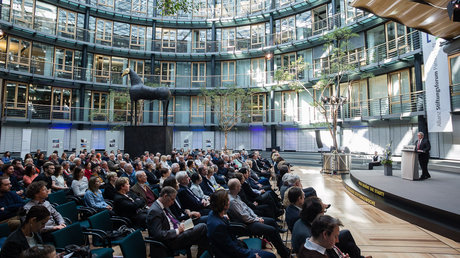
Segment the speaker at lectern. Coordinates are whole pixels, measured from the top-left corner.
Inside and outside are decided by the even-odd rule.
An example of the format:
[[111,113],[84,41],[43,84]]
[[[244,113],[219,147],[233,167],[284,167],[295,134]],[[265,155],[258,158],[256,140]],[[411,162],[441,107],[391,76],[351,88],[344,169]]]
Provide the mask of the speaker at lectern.
[[403,179],[414,180],[418,180],[419,178],[418,165],[418,154],[415,150],[415,145],[405,145],[402,150],[401,171],[401,176]]

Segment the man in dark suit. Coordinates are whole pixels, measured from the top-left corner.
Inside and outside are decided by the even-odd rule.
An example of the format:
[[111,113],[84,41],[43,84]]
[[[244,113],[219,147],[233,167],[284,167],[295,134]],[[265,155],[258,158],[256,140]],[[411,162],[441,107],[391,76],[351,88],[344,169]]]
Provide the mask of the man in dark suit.
[[181,171],[176,174],[176,178],[179,184],[180,184],[178,192],[178,197],[183,207],[194,211],[198,211],[204,215],[208,214],[210,212],[205,210],[208,205],[209,207],[209,201],[201,198],[197,196],[192,192],[188,186],[190,179],[186,171]]
[[292,233],[294,225],[299,218],[300,216],[301,208],[304,202],[305,196],[305,195],[301,188],[295,186],[288,189],[288,198],[290,203],[291,203],[286,209],[285,216],[285,220],[288,226],[288,228]]
[[430,178],[431,178],[427,168],[430,156],[429,152],[431,148],[431,147],[430,143],[428,139],[424,138],[424,133],[419,131],[418,135],[418,139],[415,143],[415,149],[418,153],[419,164],[420,164],[422,171],[422,175],[419,180],[424,180]]
[[[160,197],[152,205],[148,212],[147,221],[149,236],[155,240],[160,241],[173,250],[183,249],[195,244],[198,244],[198,250],[197,257],[200,257],[203,252],[208,249],[207,229],[206,224],[201,223],[196,225],[191,229],[185,231],[184,224],[180,223],[174,216],[169,209],[170,206],[174,204],[177,193],[175,189],[169,186],[165,186],[160,193]],[[157,252],[151,252],[151,257],[164,257]]]

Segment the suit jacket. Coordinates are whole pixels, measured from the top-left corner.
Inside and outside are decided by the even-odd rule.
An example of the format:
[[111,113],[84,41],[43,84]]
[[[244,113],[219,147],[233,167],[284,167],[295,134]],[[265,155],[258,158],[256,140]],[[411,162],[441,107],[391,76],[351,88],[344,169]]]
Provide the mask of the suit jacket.
[[213,188],[212,184],[207,178],[203,176],[202,179],[202,183],[200,185],[205,195],[210,196],[215,192],[214,188]]
[[[135,185],[130,188],[130,190],[136,194],[144,199],[145,202],[146,198],[146,195],[144,190],[137,182]],[[147,191],[150,191],[156,198],[156,196],[151,189],[147,186]]]
[[108,183],[104,184],[104,190],[103,195],[105,199],[113,200],[117,192],[113,185],[109,184],[111,183]]
[[242,185],[241,187],[249,201],[254,202],[259,195],[253,191],[251,187],[247,181],[245,181]]
[[288,229],[292,232],[295,222],[299,219],[300,215],[300,209],[299,209],[295,206],[291,204],[286,209],[285,216],[285,220],[288,226]]
[[186,220],[190,218],[185,211],[185,210],[177,197],[176,198],[175,203],[169,207],[170,212],[171,211],[175,218],[176,218],[180,221]]
[[129,191],[127,195],[131,198],[129,198],[117,192],[114,197],[114,205],[113,209],[115,213],[119,216],[126,217],[133,221],[136,221],[136,217],[139,209],[141,209],[145,207],[145,201],[134,193],[130,192]]
[[192,210],[193,211],[198,211],[204,208],[203,204],[201,202],[202,199],[197,196],[186,186],[180,185],[180,187],[177,196],[183,208]]
[[[425,158],[429,158],[430,155],[429,154],[431,147],[429,140],[425,138],[423,138],[420,144],[420,145],[419,149],[423,151],[423,153],[419,153],[419,157]],[[415,151],[417,151],[418,139],[415,143]]]
[[247,257],[254,257],[255,255],[251,250],[242,248],[238,244],[236,238],[230,234],[229,229],[229,223],[226,218],[222,218],[218,215],[211,211],[208,217],[207,224],[207,235],[210,242],[212,251],[215,256],[220,258]]
[[152,205],[148,212],[147,219],[147,228],[150,236],[155,240],[163,242],[169,240],[175,239],[177,236],[176,229],[171,229],[168,218],[164,212],[161,208],[158,199]]
[[[25,236],[22,231],[20,227],[18,229],[8,236],[1,249],[0,256],[0,258],[15,258],[20,257],[21,252],[29,248],[30,247]],[[37,235],[35,232],[34,237],[35,241],[39,244],[43,244],[43,242],[41,238],[38,233]]]

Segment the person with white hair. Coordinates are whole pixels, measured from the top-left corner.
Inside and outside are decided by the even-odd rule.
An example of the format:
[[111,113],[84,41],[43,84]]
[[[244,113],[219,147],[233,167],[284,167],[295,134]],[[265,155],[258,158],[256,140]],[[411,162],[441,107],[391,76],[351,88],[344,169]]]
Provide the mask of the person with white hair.
[[210,211],[205,209],[209,205],[209,201],[203,198],[197,196],[191,191],[189,187],[190,179],[188,175],[185,171],[181,171],[176,174],[176,178],[179,184],[178,198],[179,198],[181,205],[182,203],[183,208],[198,211],[203,215],[206,215]]

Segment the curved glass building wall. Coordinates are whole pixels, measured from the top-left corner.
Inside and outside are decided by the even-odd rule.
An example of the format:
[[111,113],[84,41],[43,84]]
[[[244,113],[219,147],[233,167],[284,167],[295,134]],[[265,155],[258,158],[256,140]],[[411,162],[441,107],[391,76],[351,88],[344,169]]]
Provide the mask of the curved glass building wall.
[[[147,85],[170,87],[174,96],[169,107],[169,125],[175,126],[174,147],[220,148],[222,145],[213,109],[200,94],[202,88],[212,89],[232,85],[255,88],[259,91],[252,97],[250,116],[239,124],[240,129],[230,135],[230,148],[262,149],[279,146],[284,150],[316,151],[313,129],[324,120],[311,104],[313,97],[305,92],[297,92],[274,81],[274,71],[281,67],[289,67],[291,62],[302,56],[309,67],[296,78],[311,87],[330,66],[331,61],[322,36],[339,27],[348,26],[360,36],[352,39],[352,48],[348,53],[348,61],[364,72],[370,72],[374,75],[371,79],[355,80],[349,91],[344,83],[340,88],[342,94],[350,99],[341,109],[342,135],[360,135],[359,130],[376,131],[370,138],[381,139],[380,127],[386,132],[410,130],[416,131],[417,115],[423,115],[424,90],[416,89],[416,74],[413,62],[421,52],[420,32],[350,7],[347,0],[326,1],[244,0],[207,0],[194,2],[198,9],[189,14],[181,13],[175,16],[163,16],[153,0],[89,0],[85,1],[67,0],[3,0],[1,6],[0,28],[6,33],[0,41],[0,76],[2,80],[2,140],[0,150],[18,151],[7,135],[25,124],[32,129],[32,135],[46,137],[49,130],[65,130],[64,150],[79,149],[77,131],[92,130],[90,148],[110,149],[109,138],[101,136],[111,127],[127,124],[130,116],[130,106],[126,93],[129,86],[128,79],[120,74],[128,66],[141,76]],[[162,104],[157,101],[144,101],[137,118],[141,125],[162,125]],[[368,151],[385,146],[384,142],[369,140]],[[45,141],[32,143],[32,150],[47,147]],[[120,134],[117,147],[123,148],[123,140]],[[399,133],[396,138],[406,138],[405,133]],[[326,131],[323,141],[328,141]]]

